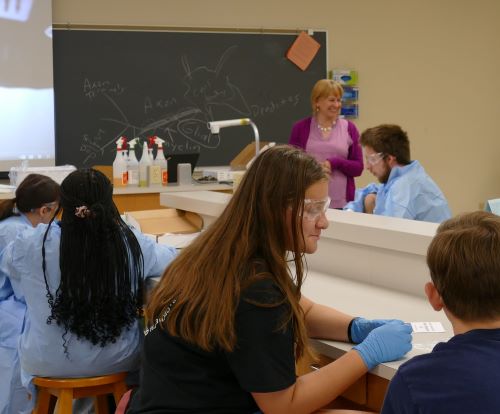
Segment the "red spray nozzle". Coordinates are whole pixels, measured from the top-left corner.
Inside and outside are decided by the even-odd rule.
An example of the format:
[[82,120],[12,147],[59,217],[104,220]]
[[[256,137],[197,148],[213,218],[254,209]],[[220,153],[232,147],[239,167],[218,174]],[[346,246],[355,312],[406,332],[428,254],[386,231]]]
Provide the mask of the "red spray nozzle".
[[116,142],[118,150],[127,149],[127,139],[125,136],[121,136]]
[[148,137],[148,148],[153,148],[155,143],[155,136],[152,136]]

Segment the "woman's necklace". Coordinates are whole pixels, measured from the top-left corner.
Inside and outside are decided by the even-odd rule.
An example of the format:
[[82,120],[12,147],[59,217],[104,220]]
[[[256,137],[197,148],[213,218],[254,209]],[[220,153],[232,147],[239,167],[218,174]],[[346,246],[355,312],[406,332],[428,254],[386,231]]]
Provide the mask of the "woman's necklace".
[[319,124],[319,121],[317,124],[318,129],[323,133],[329,133],[335,126],[337,122],[336,120],[334,121],[333,121],[331,125],[325,127]]

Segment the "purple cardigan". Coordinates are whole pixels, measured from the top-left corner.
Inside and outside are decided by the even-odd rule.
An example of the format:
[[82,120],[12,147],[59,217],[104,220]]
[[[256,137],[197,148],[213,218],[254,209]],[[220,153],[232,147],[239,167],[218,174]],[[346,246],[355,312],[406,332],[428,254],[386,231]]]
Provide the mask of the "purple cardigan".
[[[360,176],[363,171],[363,159],[361,147],[359,143],[359,133],[356,127],[352,122],[348,121],[348,132],[352,140],[352,144],[349,149],[347,159],[337,157],[329,158],[332,169],[338,169],[347,177],[346,196],[347,202],[354,200],[355,188],[354,177]],[[301,148],[305,150],[309,138],[311,119],[313,118],[309,117],[296,122],[293,126],[289,140],[289,144]]]

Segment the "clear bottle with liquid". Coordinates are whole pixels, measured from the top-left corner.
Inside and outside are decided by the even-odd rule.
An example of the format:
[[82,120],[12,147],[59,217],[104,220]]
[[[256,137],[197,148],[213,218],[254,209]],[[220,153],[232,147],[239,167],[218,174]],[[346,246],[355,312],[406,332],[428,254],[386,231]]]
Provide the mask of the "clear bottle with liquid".
[[[156,141],[157,136],[150,136],[149,139],[149,149],[152,162],[149,168],[149,185],[154,187],[155,186],[161,186],[161,167],[157,164],[155,159],[153,159],[153,147]],[[158,158],[158,153],[157,156]]]
[[168,183],[168,162],[164,155],[163,146],[164,140],[156,136],[155,138],[155,142],[158,148],[157,155],[154,161],[154,165],[158,166],[160,170],[161,178],[161,185],[165,187]]
[[143,150],[141,158],[139,162],[139,187],[148,187],[149,183],[149,178],[150,166],[152,165],[152,161],[149,155],[147,142],[143,142]]
[[128,182],[128,170],[126,148],[126,138],[122,136],[116,142],[117,147],[117,151],[115,159],[112,166],[113,172],[113,183],[114,187],[122,187],[127,186]]
[[139,186],[139,162],[136,156],[135,149],[135,145],[141,140],[137,137],[129,141],[128,168],[127,167],[128,173],[128,186]]

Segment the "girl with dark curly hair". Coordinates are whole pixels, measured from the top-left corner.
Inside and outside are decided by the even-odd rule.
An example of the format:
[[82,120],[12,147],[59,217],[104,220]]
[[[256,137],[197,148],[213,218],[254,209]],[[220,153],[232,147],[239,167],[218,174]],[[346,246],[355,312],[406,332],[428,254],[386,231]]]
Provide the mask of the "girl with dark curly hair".
[[142,291],[143,279],[148,276],[161,274],[176,254],[176,249],[155,242],[125,224],[112,200],[113,186],[101,172],[91,169],[73,171],[62,183],[60,204],[62,215],[60,223],[52,222],[38,227],[18,238],[5,249],[0,260],[0,274],[5,273],[10,276],[14,289],[24,295],[27,304],[26,325],[20,344],[20,358],[23,383],[27,384],[33,376],[66,377],[80,377],[100,375],[137,369],[142,334],[139,329],[138,312],[142,305]]

